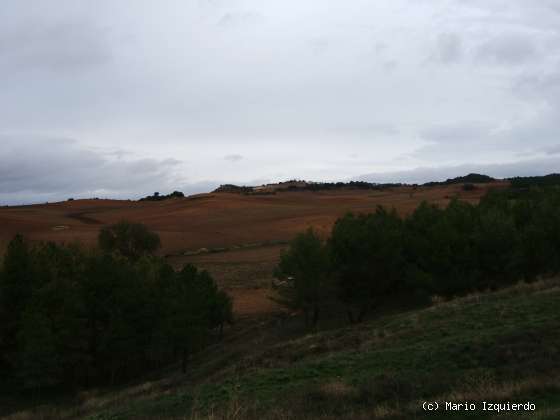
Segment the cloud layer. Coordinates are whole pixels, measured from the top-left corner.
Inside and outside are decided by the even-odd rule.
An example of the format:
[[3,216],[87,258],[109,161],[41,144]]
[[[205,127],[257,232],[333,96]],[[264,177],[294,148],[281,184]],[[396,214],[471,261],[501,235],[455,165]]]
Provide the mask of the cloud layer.
[[560,144],[560,10],[556,0],[438,0],[432,1],[400,0],[385,2],[328,0],[261,2],[256,0],[136,1],[61,0],[53,5],[31,0],[3,1],[0,17],[0,77],[3,83],[0,99],[0,203],[97,194],[130,197],[158,190],[196,189],[224,182],[301,178],[324,181],[354,178],[364,174],[400,174],[416,168],[456,168],[457,172],[471,165],[518,165],[519,170],[557,155]]
[[146,195],[161,188],[167,190],[182,183],[180,172],[181,162],[173,159],[160,160],[148,158],[124,158],[119,151],[115,152],[83,149],[74,140],[68,139],[10,136],[0,136],[4,151],[0,157],[0,185],[1,197],[4,202],[23,203],[43,201],[62,200],[70,197],[81,198],[95,197],[130,198]]
[[466,164],[454,166],[424,167],[415,168],[410,170],[381,173],[374,173],[361,175],[356,179],[370,182],[383,183],[387,183],[398,182],[412,184],[416,183],[420,184],[433,181],[444,181],[447,179],[472,173],[486,174],[497,179],[501,179],[519,176],[528,176],[545,175],[553,173],[557,173],[560,166],[560,157],[548,158],[534,159],[518,162],[495,164]]

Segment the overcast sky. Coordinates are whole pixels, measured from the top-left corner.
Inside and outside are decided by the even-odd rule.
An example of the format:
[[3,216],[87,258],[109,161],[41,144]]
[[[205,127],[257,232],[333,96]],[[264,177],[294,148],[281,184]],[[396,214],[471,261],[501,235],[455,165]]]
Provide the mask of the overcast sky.
[[133,198],[157,191],[203,192],[221,183],[263,183],[295,178],[319,181],[361,179],[373,181],[424,181],[460,175],[473,169],[499,177],[560,171],[560,0],[552,0],[288,0],[93,0],[3,0],[0,12],[0,203],[23,203],[91,196]]

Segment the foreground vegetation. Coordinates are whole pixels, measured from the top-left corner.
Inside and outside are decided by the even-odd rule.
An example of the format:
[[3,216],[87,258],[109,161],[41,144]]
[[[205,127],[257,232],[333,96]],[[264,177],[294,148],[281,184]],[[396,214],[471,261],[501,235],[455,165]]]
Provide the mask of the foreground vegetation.
[[[120,390],[84,396],[79,404],[50,410],[46,407],[18,414],[13,419],[35,418],[39,413],[58,418],[83,417],[97,420],[120,419],[339,419],[395,419],[432,418],[420,408],[423,401],[482,402],[533,402],[536,406],[535,413],[507,413],[497,418],[523,418],[556,419],[560,416],[560,313],[557,308],[560,297],[560,281],[552,279],[528,284],[515,285],[500,291],[474,294],[447,302],[436,302],[428,308],[381,316],[360,325],[299,336],[262,347],[249,346],[242,355],[222,349],[220,362],[215,352],[201,355],[186,377],[171,383],[164,378]],[[439,418],[495,418],[496,412],[478,412],[439,413]]]

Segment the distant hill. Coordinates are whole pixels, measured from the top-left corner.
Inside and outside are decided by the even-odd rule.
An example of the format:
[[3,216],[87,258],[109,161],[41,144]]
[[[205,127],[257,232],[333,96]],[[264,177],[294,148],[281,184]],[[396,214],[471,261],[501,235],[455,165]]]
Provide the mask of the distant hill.
[[278,191],[318,191],[344,189],[365,189],[378,190],[395,187],[399,187],[405,185],[400,183],[387,183],[381,184],[362,181],[336,182],[314,182],[299,180],[290,180],[282,182],[257,186],[239,186],[231,184],[226,184],[222,185],[212,192],[221,192],[240,193],[252,195],[257,194],[274,193]]
[[240,186],[232,184],[223,184],[213,191],[211,192],[214,193],[218,193],[222,192],[231,193],[244,193],[253,191],[254,187],[250,186]]
[[[262,185],[260,186],[239,186],[231,184],[226,184],[222,185],[212,192],[220,192],[239,193],[252,195],[253,194],[274,193],[278,191],[317,191],[347,189],[382,190],[389,188],[395,188],[405,186],[417,186],[417,184],[395,183],[379,183],[363,181],[335,182],[317,182],[298,180],[291,180],[282,182]],[[429,187],[434,186],[442,186],[454,184],[478,184],[495,182],[496,179],[484,174],[469,173],[470,174],[437,182],[429,182],[421,185]]]
[[[234,193],[250,195],[265,195],[283,191],[319,191],[345,189],[382,190],[390,188],[395,188],[403,186],[412,186],[416,187],[419,184],[393,183],[379,183],[363,181],[335,182],[317,182],[293,179],[287,181],[265,184],[257,186],[253,186],[229,184],[222,184],[211,193]],[[464,184],[474,188],[473,184],[484,184],[498,181],[498,179],[492,177],[484,174],[470,173],[466,175],[448,179],[444,181],[434,181],[425,183],[420,185],[427,187],[452,185],[455,184]],[[513,188],[527,188],[533,186],[545,186],[560,185],[560,174],[550,174],[545,176],[520,177],[506,178],[505,180],[510,182]],[[167,195],[162,195],[156,192],[152,195],[142,198],[138,201],[160,201],[173,198],[183,198],[184,194],[179,191],[175,191]]]
[[488,183],[496,181],[496,179],[491,177],[487,175],[471,173],[465,176],[464,176],[447,179],[446,181],[440,182],[429,182],[422,185],[427,186],[431,186],[446,185],[468,183],[472,184],[481,183]]

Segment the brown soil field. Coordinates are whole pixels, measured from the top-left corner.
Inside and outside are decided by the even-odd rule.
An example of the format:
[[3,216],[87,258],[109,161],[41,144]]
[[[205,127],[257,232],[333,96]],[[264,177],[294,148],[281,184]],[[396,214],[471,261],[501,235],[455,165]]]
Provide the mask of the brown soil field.
[[168,261],[177,269],[188,263],[193,264],[200,269],[207,270],[217,282],[219,286],[225,290],[233,297],[234,311],[237,317],[267,314],[281,311],[282,307],[268,298],[275,292],[270,288],[273,278],[273,271],[279,259],[281,251],[285,248],[285,245],[275,245],[225,251],[226,252],[209,253],[190,256],[168,256]]
[[235,249],[223,252],[211,253],[189,256],[171,256],[167,257],[169,262],[177,269],[188,263],[193,264],[199,268],[209,271],[222,287],[233,288],[249,288],[268,287],[273,279],[272,272],[278,261],[281,252],[285,247],[285,245],[274,245],[272,246],[263,246],[237,250]]
[[[189,262],[209,271],[223,288],[231,291],[236,301],[235,306],[238,313],[250,313],[273,310],[276,306],[266,297],[273,269],[286,242],[311,225],[326,236],[337,218],[348,212],[372,212],[379,205],[394,208],[401,214],[408,214],[423,200],[445,206],[452,197],[475,203],[490,188],[501,188],[508,184],[498,182],[490,184],[479,184],[474,191],[464,192],[461,185],[430,187],[401,187],[378,191],[367,190],[309,191],[280,192],[274,195],[245,195],[226,193],[211,193],[189,198],[149,202],[110,200],[78,200],[48,204],[4,207],[0,208],[0,252],[17,232],[34,241],[79,242],[94,246],[100,227],[123,220],[143,223],[160,235],[162,242],[162,252],[176,268]],[[204,248],[212,252],[202,251],[195,255],[185,255]]]

